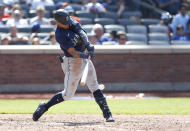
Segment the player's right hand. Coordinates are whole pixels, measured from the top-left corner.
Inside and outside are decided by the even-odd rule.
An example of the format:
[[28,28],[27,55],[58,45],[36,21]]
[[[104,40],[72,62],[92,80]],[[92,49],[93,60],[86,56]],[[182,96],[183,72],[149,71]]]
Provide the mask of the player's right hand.
[[87,48],[88,51],[91,58],[94,58],[94,46],[89,46],[89,48]]

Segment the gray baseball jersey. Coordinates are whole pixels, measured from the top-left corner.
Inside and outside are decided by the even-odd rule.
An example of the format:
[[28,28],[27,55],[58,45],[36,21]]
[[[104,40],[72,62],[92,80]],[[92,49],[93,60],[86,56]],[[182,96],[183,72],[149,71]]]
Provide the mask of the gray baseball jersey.
[[[107,122],[114,122],[114,120],[107,104],[106,99],[100,89],[98,89],[99,86],[97,80],[96,72],[93,63],[88,59],[88,55],[83,51],[88,50],[89,55],[93,58],[94,54],[94,47],[89,44],[88,38],[85,32],[81,27],[82,26],[71,17],[68,16],[67,12],[64,11],[66,10],[61,9],[57,10],[54,16],[58,25],[55,33],[56,39],[64,53],[63,61],[59,56],[59,58],[62,63],[61,65],[64,73],[65,73],[64,85],[65,89],[61,92],[56,93],[47,103],[41,103],[36,110],[33,115],[33,120],[36,121],[52,106],[61,102],[69,99],[73,97],[75,93],[85,68],[87,61],[88,63],[88,72],[86,82],[86,84],[89,89],[93,94],[95,100],[99,106],[102,111],[103,115]],[[72,55],[74,54],[69,51],[74,49],[79,55],[80,53],[80,58],[74,56]],[[67,26],[65,24],[66,22]]]

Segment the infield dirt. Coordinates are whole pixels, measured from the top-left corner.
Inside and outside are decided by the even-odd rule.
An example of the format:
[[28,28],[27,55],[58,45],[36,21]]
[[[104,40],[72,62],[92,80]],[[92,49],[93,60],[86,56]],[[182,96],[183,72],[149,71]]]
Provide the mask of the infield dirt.
[[40,121],[34,122],[32,119],[32,115],[30,114],[1,114],[0,117],[0,131],[189,131],[190,129],[190,115],[113,115],[115,119],[115,123],[106,123],[102,115],[95,115],[89,114],[91,115],[85,114],[86,115],[79,114],[75,115],[71,114],[55,114],[51,115],[47,114],[43,115],[39,120]]
[[[106,123],[102,115],[82,114],[75,114],[77,115],[69,114],[51,114],[53,115],[46,114],[41,117],[36,123],[32,119],[32,114],[0,114],[0,131],[190,131],[190,115],[118,115],[112,114],[116,121],[113,123]],[[36,98],[37,99],[41,98],[42,99],[48,99],[53,95],[51,94],[0,94],[0,99],[32,99]],[[173,97],[190,97],[190,93],[168,93],[164,94],[163,93],[159,94],[151,94],[146,96]],[[134,93],[135,94],[128,94],[127,96],[135,96],[138,94]],[[125,96],[127,95],[119,93],[120,96]],[[88,94],[84,94],[81,96],[85,96]]]

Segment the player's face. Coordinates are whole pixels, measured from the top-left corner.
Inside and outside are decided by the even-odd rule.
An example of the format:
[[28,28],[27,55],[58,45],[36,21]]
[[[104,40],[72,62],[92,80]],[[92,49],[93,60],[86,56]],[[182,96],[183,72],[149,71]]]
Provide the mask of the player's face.
[[56,24],[60,27],[64,29],[69,29],[69,24],[65,25],[61,24],[60,22],[56,21]]

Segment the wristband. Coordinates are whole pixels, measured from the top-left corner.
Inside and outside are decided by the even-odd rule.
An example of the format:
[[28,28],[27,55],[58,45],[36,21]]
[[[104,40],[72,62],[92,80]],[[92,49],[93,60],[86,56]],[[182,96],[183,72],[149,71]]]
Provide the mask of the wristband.
[[80,58],[88,59],[88,55],[84,53],[80,53]]

